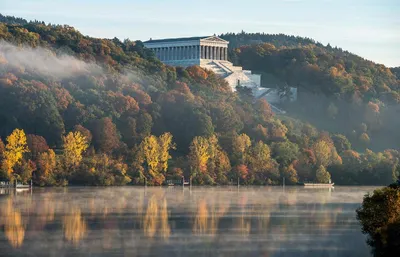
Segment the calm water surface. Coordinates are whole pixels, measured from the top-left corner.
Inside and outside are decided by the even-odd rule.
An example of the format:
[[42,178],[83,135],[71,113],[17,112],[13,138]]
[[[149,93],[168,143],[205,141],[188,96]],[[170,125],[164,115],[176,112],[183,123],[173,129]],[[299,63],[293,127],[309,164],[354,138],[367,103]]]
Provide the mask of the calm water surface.
[[337,187],[333,190],[325,189],[305,189],[301,187],[240,187],[230,187],[212,188],[203,187],[183,188],[161,188],[120,187],[116,188],[75,188],[35,189],[31,191],[17,192],[0,189],[0,256],[175,256],[297,256],[319,256],[324,257],[371,256],[355,216],[355,209],[359,206],[365,193],[373,191],[373,187]]

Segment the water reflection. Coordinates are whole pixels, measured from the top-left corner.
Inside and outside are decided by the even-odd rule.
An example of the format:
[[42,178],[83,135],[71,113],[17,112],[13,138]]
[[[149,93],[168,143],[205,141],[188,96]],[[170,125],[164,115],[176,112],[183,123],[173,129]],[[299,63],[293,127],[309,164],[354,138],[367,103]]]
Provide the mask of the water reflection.
[[146,213],[144,217],[143,227],[144,233],[147,237],[153,238],[158,231],[158,235],[165,239],[169,238],[170,232],[170,227],[168,221],[168,215],[167,200],[164,198],[161,202],[157,200],[156,195],[152,195],[149,200]]
[[6,237],[10,243],[14,248],[18,248],[22,245],[25,235],[25,229],[22,221],[22,217],[19,211],[13,207],[13,198],[8,198],[5,202],[1,207],[0,212],[1,216],[0,223],[4,228],[4,233]]
[[85,220],[82,218],[81,211],[78,207],[72,207],[69,213],[64,216],[62,220],[64,233],[66,239],[71,242],[75,244],[76,244],[84,238],[86,234],[87,229],[87,225]]
[[337,188],[334,192],[319,189],[289,188],[267,187],[255,188],[193,188],[192,190],[179,188],[128,188],[86,188],[34,189],[33,193],[16,193],[11,191],[0,196],[0,252],[7,251],[12,256],[25,256],[21,253],[28,251],[36,256],[73,256],[80,255],[111,256],[127,255],[154,256],[296,256],[369,256],[369,250],[365,243],[353,211],[358,207],[365,193],[374,188],[360,187]]

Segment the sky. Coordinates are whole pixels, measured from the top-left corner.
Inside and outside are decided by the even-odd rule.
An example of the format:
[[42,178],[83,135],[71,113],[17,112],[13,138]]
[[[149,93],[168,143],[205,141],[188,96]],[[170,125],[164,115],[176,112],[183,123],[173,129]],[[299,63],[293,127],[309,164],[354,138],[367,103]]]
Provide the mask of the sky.
[[400,66],[400,0],[229,0],[205,0],[199,1],[185,0],[44,0],[0,0],[0,13],[24,18],[28,20],[38,20],[58,24],[67,24],[76,28],[82,33],[93,37],[110,38],[116,37],[120,39],[142,40],[177,37],[204,36],[232,32],[261,32],[273,34],[280,33],[311,38],[324,44],[330,44],[359,55],[365,58],[390,67]]

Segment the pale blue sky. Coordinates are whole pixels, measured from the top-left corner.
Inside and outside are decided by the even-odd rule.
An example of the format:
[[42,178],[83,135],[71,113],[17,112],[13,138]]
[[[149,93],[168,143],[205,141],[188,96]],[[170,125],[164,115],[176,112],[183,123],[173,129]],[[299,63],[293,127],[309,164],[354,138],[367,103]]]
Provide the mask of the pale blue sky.
[[144,40],[169,37],[199,36],[241,31],[252,32],[279,33],[309,37],[324,44],[329,43],[333,46],[337,46],[371,60],[390,66],[400,66],[400,0],[229,0],[205,0],[199,1],[183,0],[70,0],[0,0],[0,13],[7,15],[12,15],[29,19],[35,19],[58,24],[66,24],[74,26],[84,34],[96,37],[111,38],[115,36],[121,39],[127,38]]

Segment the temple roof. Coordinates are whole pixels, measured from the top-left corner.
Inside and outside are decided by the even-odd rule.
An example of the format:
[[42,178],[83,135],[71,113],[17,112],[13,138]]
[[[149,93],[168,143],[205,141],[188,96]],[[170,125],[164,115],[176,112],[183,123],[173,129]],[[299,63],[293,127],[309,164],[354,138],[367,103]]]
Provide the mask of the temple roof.
[[143,42],[146,43],[153,43],[170,42],[185,41],[198,40],[211,38],[209,39],[220,39],[217,41],[223,41],[228,42],[216,36],[203,36],[201,37],[187,37],[177,38],[159,39],[154,39],[156,40],[151,39],[147,41]]
[[204,39],[209,37],[211,36],[204,36],[202,37],[192,37],[180,38],[176,38],[160,39],[154,39],[156,40],[151,39],[147,41],[143,42],[146,43],[150,43],[165,42],[169,42],[182,41],[197,40]]

